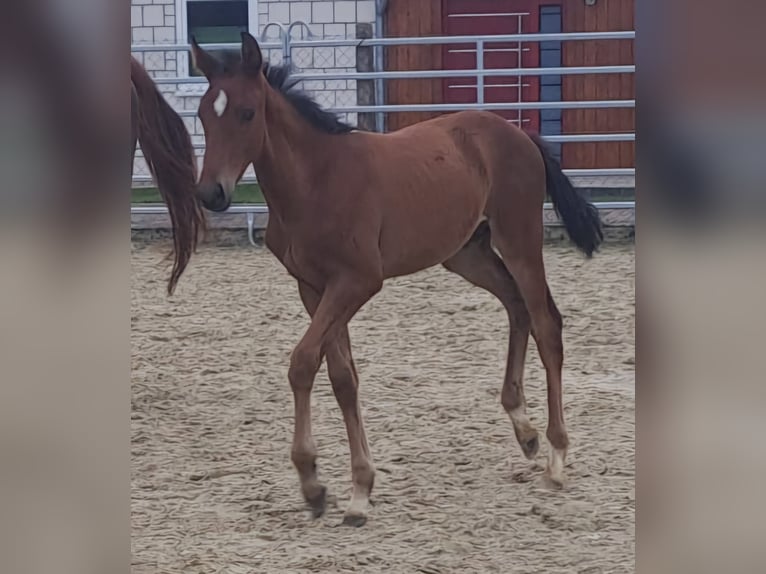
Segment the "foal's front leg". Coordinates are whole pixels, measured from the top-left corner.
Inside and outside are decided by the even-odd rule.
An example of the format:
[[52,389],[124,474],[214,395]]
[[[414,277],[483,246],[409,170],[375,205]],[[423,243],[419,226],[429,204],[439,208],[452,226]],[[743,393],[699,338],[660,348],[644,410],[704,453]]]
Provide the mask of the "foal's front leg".
[[350,450],[353,488],[351,502],[344,516],[344,524],[350,526],[361,526],[366,523],[369,498],[374,484],[375,472],[367,441],[358,395],[359,383],[358,375],[352,358],[348,328],[345,327],[340,335],[328,349],[326,358],[329,376],[336,399],[341,409],[348,436]]
[[295,401],[295,429],[291,457],[299,475],[303,496],[310,506],[315,517],[321,516],[325,510],[326,488],[318,481],[316,461],[317,453],[311,430],[310,396],[316,374],[319,369],[323,357],[344,333],[348,323],[361,306],[381,288],[382,281],[362,277],[352,276],[340,281],[336,281],[326,287],[317,305],[312,291],[301,285],[301,295],[312,317],[311,325],[293,352],[288,374]]

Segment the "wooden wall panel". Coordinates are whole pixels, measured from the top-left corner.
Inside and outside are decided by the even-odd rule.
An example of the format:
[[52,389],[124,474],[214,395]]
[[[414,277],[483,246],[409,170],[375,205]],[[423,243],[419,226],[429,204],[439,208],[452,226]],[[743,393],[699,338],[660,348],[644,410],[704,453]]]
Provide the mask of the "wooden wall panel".
[[[441,0],[389,0],[385,21],[385,32],[387,37],[402,37],[435,36],[441,35],[442,27]],[[442,51],[439,45],[433,46],[392,46],[385,49],[386,70],[394,71],[411,70],[436,70],[442,68]],[[440,79],[408,80],[386,80],[386,104],[417,104],[442,103],[442,83]],[[433,117],[439,114],[425,112],[388,114],[387,131],[393,131],[414,123]]]
[[[529,34],[539,32],[541,5],[559,5],[560,0],[442,0],[444,36],[501,35],[525,33]],[[484,101],[488,103],[527,102],[540,100],[540,77],[500,76],[485,78]],[[493,42],[485,44],[485,69],[496,69],[526,67],[540,67],[540,52],[538,43],[524,43],[520,59],[518,54],[519,44],[511,42]],[[445,103],[477,104],[477,77],[462,77],[443,80]],[[477,65],[477,54],[462,52],[458,50],[475,49],[475,44],[452,44],[443,46],[443,67],[450,70],[475,69]],[[540,130],[540,113],[535,110],[516,111],[505,110],[495,112],[500,116],[515,122],[526,130],[536,132]]]
[[[583,0],[563,2],[563,28],[565,32],[634,31],[634,0],[600,0],[593,6],[587,6]],[[571,143],[563,145],[562,162],[564,167],[582,169],[615,168],[629,168],[635,166],[635,144],[631,142],[610,143]],[[563,97],[565,101],[580,100],[635,99],[635,83],[633,74],[565,76],[563,80]],[[563,66],[634,65],[634,42],[630,40],[620,41],[565,42],[563,50]],[[565,110],[563,114],[563,133],[568,134],[603,133],[626,133],[635,131],[635,111],[631,109],[594,109],[590,110]]]

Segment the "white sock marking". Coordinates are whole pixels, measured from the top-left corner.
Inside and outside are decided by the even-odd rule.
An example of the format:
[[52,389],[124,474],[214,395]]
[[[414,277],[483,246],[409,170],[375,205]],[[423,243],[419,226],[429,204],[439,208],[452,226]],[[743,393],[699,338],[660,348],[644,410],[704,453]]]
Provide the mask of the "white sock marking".
[[560,483],[564,482],[565,449],[555,449],[549,442],[548,469],[549,476],[556,481]]
[[510,418],[513,424],[525,428],[531,426],[530,420],[526,412],[526,408],[523,406],[512,410],[508,412]]

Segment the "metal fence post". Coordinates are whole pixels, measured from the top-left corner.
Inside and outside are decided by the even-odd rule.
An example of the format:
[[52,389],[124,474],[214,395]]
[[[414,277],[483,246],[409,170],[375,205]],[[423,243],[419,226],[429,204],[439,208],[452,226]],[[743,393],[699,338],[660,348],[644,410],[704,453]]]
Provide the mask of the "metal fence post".
[[[363,80],[361,79],[356,81],[357,91],[357,105],[376,105],[380,104],[376,100],[375,80]],[[374,57],[373,48],[369,46],[358,45],[356,49],[356,68],[357,72],[372,72],[374,69]],[[373,130],[377,131],[376,113],[364,112],[360,112],[357,118],[357,124],[360,129],[371,131]],[[364,23],[360,23],[356,25],[356,37],[361,40],[368,39],[373,37],[372,25]]]
[[[375,0],[375,6],[376,17],[375,22],[374,37],[379,38],[384,38],[386,34],[385,31],[386,15],[389,5],[389,0]],[[385,61],[386,55],[385,48],[381,45],[375,45],[373,49],[374,53],[374,68],[376,72],[381,72],[385,70]],[[386,90],[386,84],[383,78],[374,79],[375,101],[377,105],[381,105],[385,103],[387,99]],[[382,133],[386,130],[386,118],[383,112],[379,112],[375,114],[375,128],[377,132]]]
[[289,65],[290,61],[290,37],[289,39],[290,34],[283,24],[276,22],[268,22],[265,26],[261,34],[261,41],[265,43],[268,41],[267,34],[268,30],[273,26],[278,28],[279,32],[278,39],[281,44],[280,48],[283,53],[283,61]]
[[484,94],[485,79],[483,74],[485,62],[484,59],[484,40],[476,40],[476,67],[478,75],[477,76],[477,103],[482,104],[485,102],[485,92]]
[[282,39],[283,47],[282,45],[283,57],[283,64],[289,69],[292,65],[292,59],[291,48],[292,50],[291,41],[291,33],[284,33]]

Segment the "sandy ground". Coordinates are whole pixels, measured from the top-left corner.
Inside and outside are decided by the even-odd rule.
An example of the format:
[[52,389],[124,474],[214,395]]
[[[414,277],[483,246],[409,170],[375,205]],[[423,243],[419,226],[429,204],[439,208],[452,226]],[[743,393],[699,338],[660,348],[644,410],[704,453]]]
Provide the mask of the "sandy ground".
[[[352,342],[360,374],[367,432],[377,473],[370,520],[362,530],[339,526],[350,495],[350,464],[344,427],[323,366],[313,393],[314,430],[320,454],[319,471],[332,496],[326,516],[314,522],[306,514],[289,456],[292,431],[292,398],[286,376],[289,354],[308,324],[292,280],[265,249],[207,247],[197,255],[171,301],[164,295],[167,245],[133,246],[132,346],[133,574],[347,572],[433,573],[472,572],[592,574],[634,572],[634,248],[610,245],[590,262],[566,247],[546,247],[549,282],[565,320],[565,410],[571,442],[566,489],[558,492],[546,489],[541,479],[548,443],[544,443],[535,463],[524,459],[499,400],[507,341],[507,317],[496,299],[440,268],[392,281],[351,323]],[[532,420],[543,433],[547,423],[544,374],[533,342],[527,355],[526,390]]]

